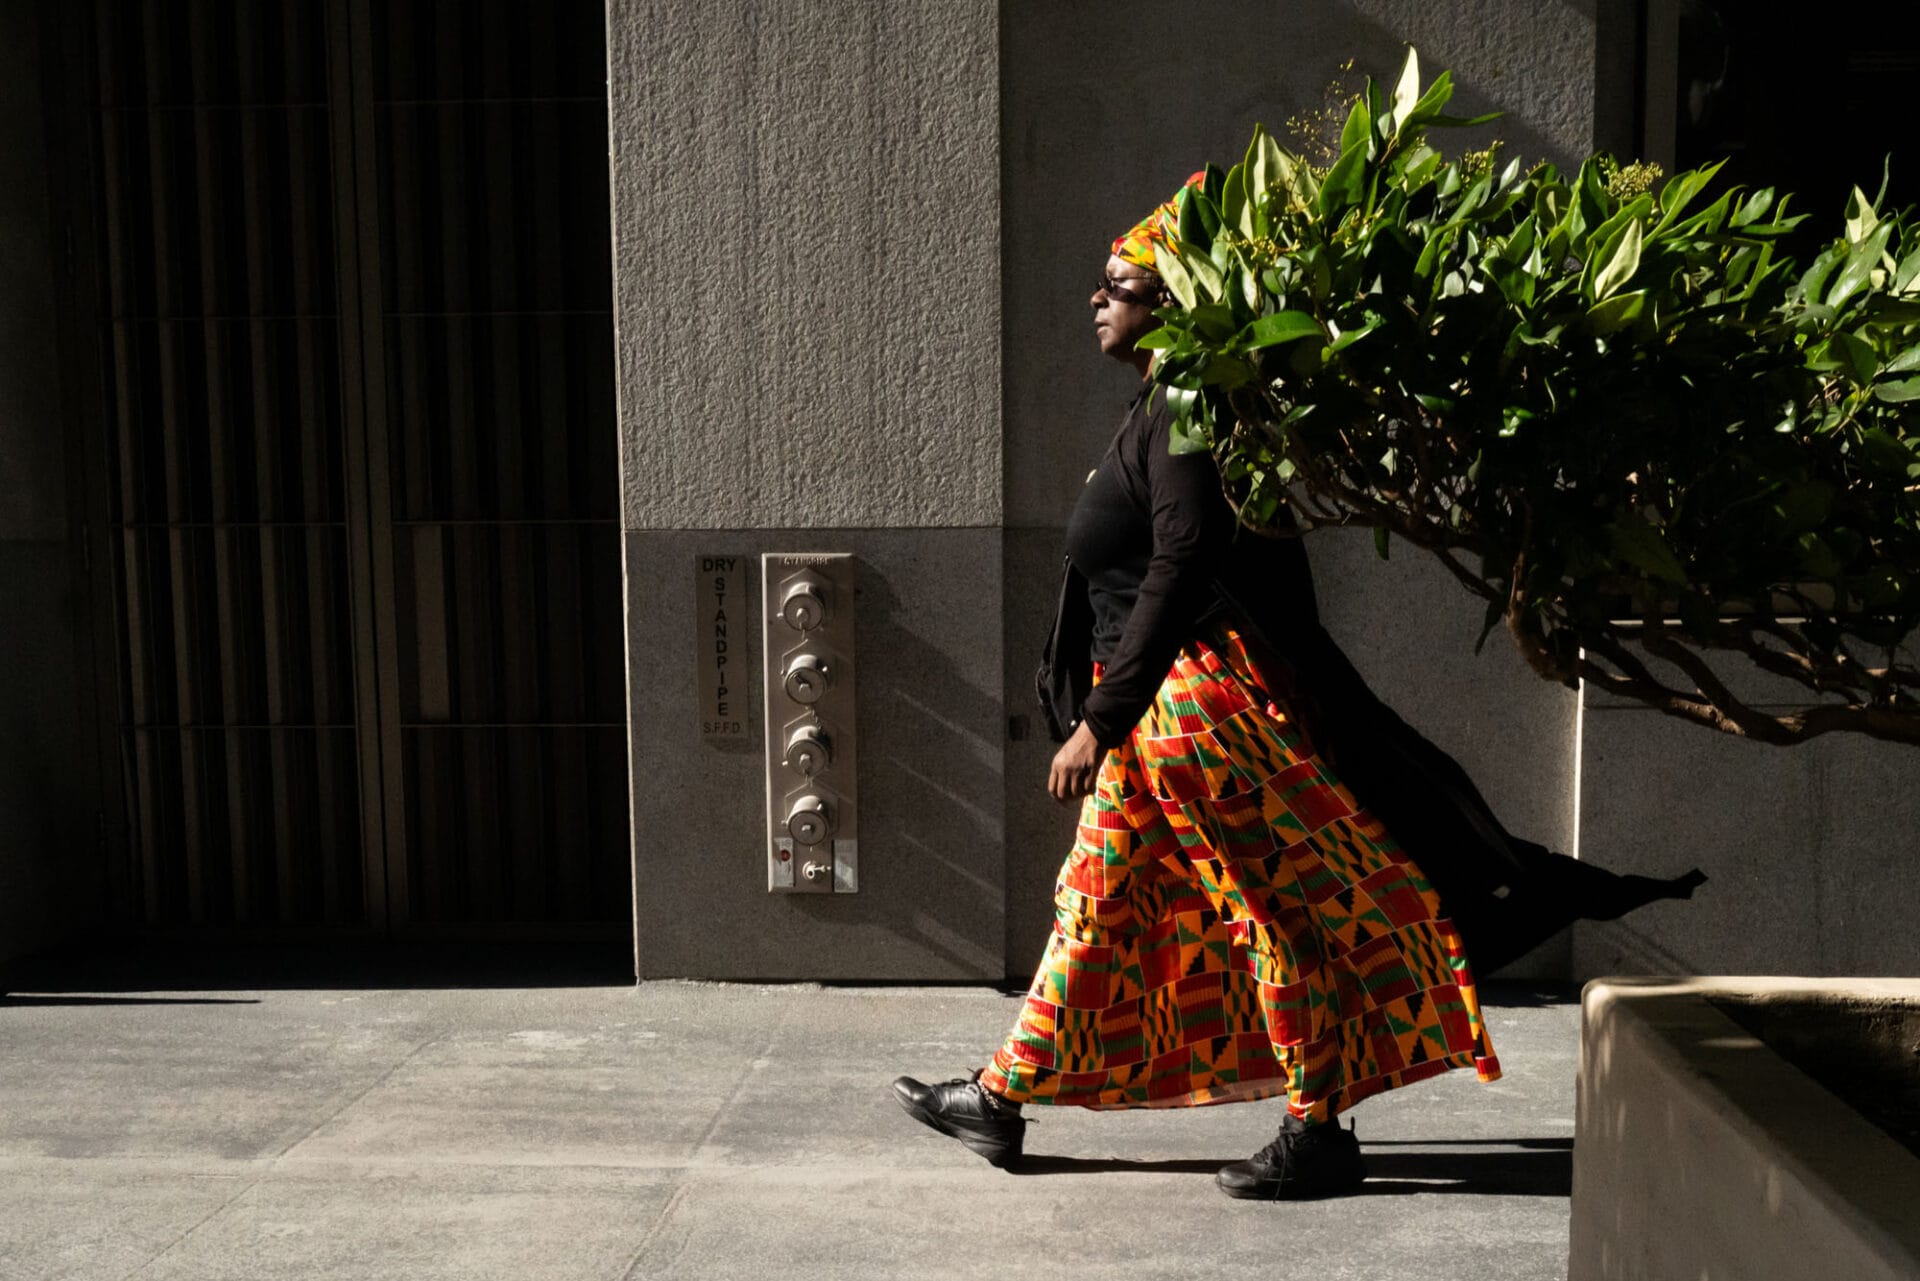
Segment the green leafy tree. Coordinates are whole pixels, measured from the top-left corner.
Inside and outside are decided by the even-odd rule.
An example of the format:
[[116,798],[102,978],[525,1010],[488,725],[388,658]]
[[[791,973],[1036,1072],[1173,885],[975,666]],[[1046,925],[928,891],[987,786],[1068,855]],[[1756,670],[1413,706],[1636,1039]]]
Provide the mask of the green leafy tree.
[[[1482,640],[1501,623],[1542,677],[1594,685],[1716,729],[1784,745],[1838,729],[1920,743],[1920,673],[1900,651],[1920,612],[1920,458],[1914,450],[1920,375],[1920,234],[1856,189],[1842,233],[1802,267],[1781,252],[1782,239],[1802,221],[1773,190],[1724,190],[1708,201],[1718,165],[1671,176],[1596,156],[1568,175],[1549,164],[1495,168],[1495,149],[1451,162],[1427,141],[1432,128],[1471,122],[1448,117],[1449,74],[1423,86],[1413,52],[1391,90],[1370,80],[1347,114],[1336,160],[1318,167],[1257,128],[1243,162],[1182,195],[1177,246],[1157,257],[1174,302],[1141,346],[1158,349],[1153,374],[1173,411],[1175,451],[1211,449],[1245,525],[1282,535],[1329,526],[1371,526],[1383,557],[1396,537],[1433,555],[1487,605]],[[1790,681],[1802,706],[1762,709],[1736,694],[1736,664]]]

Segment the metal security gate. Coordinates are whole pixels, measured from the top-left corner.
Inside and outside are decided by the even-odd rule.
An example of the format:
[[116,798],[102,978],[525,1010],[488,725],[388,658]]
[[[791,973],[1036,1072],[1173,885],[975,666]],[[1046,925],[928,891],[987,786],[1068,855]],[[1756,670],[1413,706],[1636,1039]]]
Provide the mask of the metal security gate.
[[125,841],[122,900],[133,923],[157,930],[582,935],[624,932],[630,915],[602,9],[599,4],[402,0],[98,0],[83,45],[92,48],[97,273],[106,417],[104,513],[112,525]]

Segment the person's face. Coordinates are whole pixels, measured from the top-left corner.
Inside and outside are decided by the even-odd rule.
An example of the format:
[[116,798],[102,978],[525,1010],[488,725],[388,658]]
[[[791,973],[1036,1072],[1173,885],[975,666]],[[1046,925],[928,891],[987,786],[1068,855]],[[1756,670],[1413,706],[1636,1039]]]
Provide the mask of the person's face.
[[1162,302],[1162,284],[1156,274],[1117,256],[1110,256],[1105,264],[1103,281],[1090,298],[1096,336],[1103,353],[1132,363],[1140,354],[1135,350],[1138,340],[1160,325],[1152,310]]

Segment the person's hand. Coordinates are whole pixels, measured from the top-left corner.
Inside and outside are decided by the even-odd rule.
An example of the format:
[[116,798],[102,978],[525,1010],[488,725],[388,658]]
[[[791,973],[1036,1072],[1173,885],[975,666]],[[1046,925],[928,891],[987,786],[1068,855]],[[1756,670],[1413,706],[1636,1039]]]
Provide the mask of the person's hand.
[[1104,753],[1090,730],[1083,721],[1054,756],[1050,769],[1048,783],[1049,794],[1056,800],[1064,803],[1091,794]]

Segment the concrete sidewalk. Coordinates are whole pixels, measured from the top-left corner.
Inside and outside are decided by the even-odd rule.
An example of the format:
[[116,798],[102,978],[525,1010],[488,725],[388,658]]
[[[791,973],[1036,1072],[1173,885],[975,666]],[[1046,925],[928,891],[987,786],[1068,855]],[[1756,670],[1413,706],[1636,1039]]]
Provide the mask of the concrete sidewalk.
[[1488,1016],[1507,1079],[1483,1086],[1462,1072],[1365,1103],[1355,1113],[1372,1175],[1365,1196],[1307,1204],[1236,1203],[1213,1189],[1212,1170],[1262,1145],[1280,1118],[1272,1104],[1126,1114],[1030,1109],[1027,1170],[1005,1174],[906,1118],[886,1087],[895,1074],[950,1077],[990,1053],[1016,1013],[1016,998],[986,990],[692,985],[470,989],[350,987],[145,991],[123,978],[98,991],[0,997],[0,1277],[207,1281],[336,1278],[613,1281],[623,1278],[1186,1278],[1553,1278],[1565,1275],[1578,1010],[1570,994],[1491,986]]

